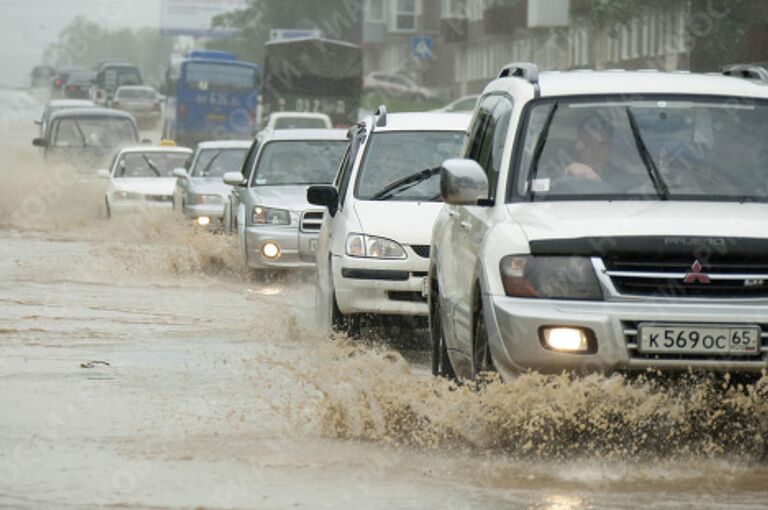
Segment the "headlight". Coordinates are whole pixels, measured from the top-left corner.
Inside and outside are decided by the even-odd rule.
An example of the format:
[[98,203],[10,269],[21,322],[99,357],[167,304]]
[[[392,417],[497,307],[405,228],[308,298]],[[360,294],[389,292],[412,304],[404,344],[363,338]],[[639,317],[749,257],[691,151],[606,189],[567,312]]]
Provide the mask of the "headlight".
[[254,206],[252,214],[252,220],[253,224],[262,225],[290,225],[291,222],[290,217],[290,212],[287,210],[258,206]]
[[359,234],[349,234],[346,241],[346,255],[353,257],[391,259],[406,259],[406,254],[401,245],[394,241],[384,238]]
[[195,195],[193,199],[193,203],[197,205],[220,205],[224,203],[224,199],[220,195],[212,194],[205,194],[201,195]]
[[130,192],[117,190],[113,194],[113,200],[138,200],[143,199],[143,195],[139,193]]
[[503,283],[507,296],[552,299],[601,300],[602,294],[593,268],[589,259],[584,257],[544,256],[540,257],[528,256],[507,256],[502,259],[500,266]]

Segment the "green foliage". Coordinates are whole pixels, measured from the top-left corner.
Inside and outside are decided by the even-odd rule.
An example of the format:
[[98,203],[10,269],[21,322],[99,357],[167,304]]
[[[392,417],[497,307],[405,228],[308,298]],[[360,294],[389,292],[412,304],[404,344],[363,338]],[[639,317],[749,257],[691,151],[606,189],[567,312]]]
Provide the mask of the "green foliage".
[[173,48],[173,40],[160,35],[159,30],[147,28],[134,30],[128,29],[108,30],[83,17],[77,17],[60,33],[57,41],[48,46],[45,52],[45,59],[57,65],[79,65],[93,70],[99,62],[110,60],[133,63],[139,67],[147,81],[156,85],[161,83]]
[[237,29],[238,33],[228,38],[213,40],[208,44],[208,48],[233,51],[239,58],[259,63],[263,61],[264,45],[269,39],[270,29],[320,29],[325,37],[359,43],[361,36],[362,1],[358,0],[294,0],[290,1],[280,0],[251,0],[249,6],[243,10],[219,16],[213,22],[214,27]]

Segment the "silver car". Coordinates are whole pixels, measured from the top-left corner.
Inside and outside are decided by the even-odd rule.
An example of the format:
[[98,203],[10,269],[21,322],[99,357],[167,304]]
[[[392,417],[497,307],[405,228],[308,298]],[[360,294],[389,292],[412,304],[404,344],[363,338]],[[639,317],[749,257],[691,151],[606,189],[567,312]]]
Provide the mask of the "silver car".
[[244,141],[228,140],[226,141],[212,141],[199,143],[187,168],[175,168],[173,174],[177,179],[174,192],[174,207],[185,217],[195,221],[200,226],[218,229],[222,227],[226,200],[232,188],[222,182],[222,177],[226,172],[239,172],[252,141]]
[[233,193],[237,195],[236,223],[241,257],[246,267],[255,269],[282,268],[309,268],[314,266],[318,235],[323,219],[323,209],[311,206],[306,200],[306,189],[313,184],[328,184],[334,178],[348,144],[346,130],[295,130],[264,131],[260,136],[260,143],[247,179],[240,172],[225,174],[224,182],[234,186]]

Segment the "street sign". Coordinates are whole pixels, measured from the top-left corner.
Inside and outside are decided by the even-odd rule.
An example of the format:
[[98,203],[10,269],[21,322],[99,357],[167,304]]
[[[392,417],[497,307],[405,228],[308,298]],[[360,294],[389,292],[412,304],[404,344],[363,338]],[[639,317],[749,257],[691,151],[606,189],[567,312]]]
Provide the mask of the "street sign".
[[160,0],[160,29],[162,34],[166,36],[177,36],[181,35],[197,37],[221,37],[234,33],[233,29],[211,28],[212,19],[218,15],[244,9],[249,5],[247,0]]
[[425,35],[423,36],[414,36],[411,40],[411,55],[415,58],[423,60],[433,59],[433,40],[431,36]]

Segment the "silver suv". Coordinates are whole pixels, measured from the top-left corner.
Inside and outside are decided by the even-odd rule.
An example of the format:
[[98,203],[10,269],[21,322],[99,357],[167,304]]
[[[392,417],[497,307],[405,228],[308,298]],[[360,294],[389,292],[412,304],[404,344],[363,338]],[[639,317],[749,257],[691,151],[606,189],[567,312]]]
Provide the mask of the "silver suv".
[[532,63],[507,66],[479,98],[462,159],[445,161],[441,175],[441,193],[446,205],[435,223],[431,251],[429,294],[434,373],[469,378],[485,370],[497,370],[505,379],[528,369],[552,373],[564,370],[594,372],[696,369],[758,373],[768,368],[768,164],[768,89],[759,83],[734,77],[654,72],[540,72]]

